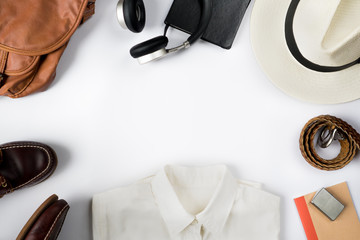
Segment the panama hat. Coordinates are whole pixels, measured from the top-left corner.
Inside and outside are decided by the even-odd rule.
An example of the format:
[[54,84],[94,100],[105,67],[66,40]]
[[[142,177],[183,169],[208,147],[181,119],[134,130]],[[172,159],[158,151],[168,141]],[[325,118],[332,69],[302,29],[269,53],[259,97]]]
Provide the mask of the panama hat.
[[255,55],[263,70],[275,85],[289,95],[302,100],[315,103],[331,104],[351,101],[360,98],[360,41],[360,0],[256,0],[251,17],[251,42]]

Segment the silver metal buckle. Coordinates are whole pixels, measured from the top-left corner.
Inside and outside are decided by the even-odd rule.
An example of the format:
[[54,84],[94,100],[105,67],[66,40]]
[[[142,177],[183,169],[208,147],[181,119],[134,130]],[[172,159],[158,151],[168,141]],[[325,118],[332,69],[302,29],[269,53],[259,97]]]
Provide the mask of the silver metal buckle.
[[344,137],[340,129],[336,128],[332,129],[329,128],[331,127],[324,127],[321,131],[320,135],[317,142],[320,147],[322,148],[326,148],[330,146],[334,140],[344,140]]

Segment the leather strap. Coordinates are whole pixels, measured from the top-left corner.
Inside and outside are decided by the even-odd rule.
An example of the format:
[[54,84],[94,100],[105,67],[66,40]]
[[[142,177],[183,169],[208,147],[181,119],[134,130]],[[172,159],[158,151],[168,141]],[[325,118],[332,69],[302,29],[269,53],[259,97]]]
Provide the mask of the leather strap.
[[[5,73],[4,75],[5,71],[6,65],[8,58],[9,53],[7,51],[1,50],[0,51],[0,88],[1,88],[4,82],[3,79],[4,81]],[[1,159],[0,161],[1,163]]]
[[13,191],[13,189],[11,185],[4,177],[0,175],[0,198],[4,196],[4,195],[9,193]]
[[4,73],[5,71],[6,64],[8,57],[8,52],[1,50],[0,51],[0,73]]
[[83,17],[80,24],[84,23],[87,20],[93,15],[95,14],[95,1],[97,0],[89,0],[83,15]]
[[[334,170],[340,169],[347,165],[354,157],[357,151],[360,147],[360,134],[350,125],[344,121],[340,119],[333,116],[327,115],[322,115],[309,120],[306,124],[303,129],[301,133],[300,140],[300,149],[303,156],[309,164],[316,168],[329,171]],[[316,153],[314,140],[317,133],[324,128],[328,128],[330,130],[335,128],[339,129],[343,137],[344,138],[339,140],[341,148],[340,152],[336,158],[329,160],[323,159]]]

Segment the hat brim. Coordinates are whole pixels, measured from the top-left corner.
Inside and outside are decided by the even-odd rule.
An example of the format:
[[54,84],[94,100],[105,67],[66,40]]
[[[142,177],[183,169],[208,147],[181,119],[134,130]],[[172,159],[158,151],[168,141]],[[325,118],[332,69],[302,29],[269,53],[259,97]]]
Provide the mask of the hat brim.
[[252,46],[256,57],[262,68],[273,83],[284,92],[293,97],[310,102],[324,104],[331,104],[347,102],[360,98],[360,66],[359,64],[344,70],[336,72],[328,73],[317,72],[309,69],[297,62],[288,49],[285,38],[285,19],[291,0],[256,0],[252,11],[250,31]]

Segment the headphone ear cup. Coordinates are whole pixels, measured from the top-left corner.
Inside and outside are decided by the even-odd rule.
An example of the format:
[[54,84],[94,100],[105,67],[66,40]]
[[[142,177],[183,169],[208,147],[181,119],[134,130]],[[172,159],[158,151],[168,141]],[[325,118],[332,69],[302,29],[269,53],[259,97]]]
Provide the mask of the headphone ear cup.
[[126,28],[135,33],[138,33],[142,31],[145,25],[146,17],[145,7],[143,1],[141,0],[119,0],[117,8],[117,12],[118,18],[120,25]]
[[168,42],[168,38],[165,36],[160,36],[156,37],[136,45],[130,49],[130,55],[134,58],[138,58],[155,52],[159,50],[163,49],[167,46]]

